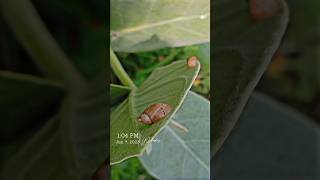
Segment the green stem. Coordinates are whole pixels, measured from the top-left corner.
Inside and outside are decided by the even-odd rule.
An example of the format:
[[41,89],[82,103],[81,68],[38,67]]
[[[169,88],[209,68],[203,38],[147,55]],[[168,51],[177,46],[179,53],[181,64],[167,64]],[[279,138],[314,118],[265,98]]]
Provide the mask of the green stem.
[[111,67],[123,85],[127,86],[133,89],[137,88],[136,87],[134,83],[124,69],[116,56],[112,49],[110,47],[110,61]]
[[15,34],[19,40],[33,58],[35,62],[46,75],[51,79],[61,82],[68,88],[78,88],[76,86],[86,82],[82,76],[78,71],[60,48],[45,26],[40,17],[36,11],[32,3],[28,0],[12,0],[8,1],[4,0],[0,0],[0,5],[1,11],[6,21],[13,30]]

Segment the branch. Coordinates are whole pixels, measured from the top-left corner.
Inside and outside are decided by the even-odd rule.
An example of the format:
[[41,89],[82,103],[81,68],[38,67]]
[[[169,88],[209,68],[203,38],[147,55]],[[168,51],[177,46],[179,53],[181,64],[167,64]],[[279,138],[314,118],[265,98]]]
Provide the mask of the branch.
[[111,67],[123,85],[127,86],[133,89],[137,88],[136,87],[134,83],[124,69],[116,56],[112,49],[110,47],[110,61]]

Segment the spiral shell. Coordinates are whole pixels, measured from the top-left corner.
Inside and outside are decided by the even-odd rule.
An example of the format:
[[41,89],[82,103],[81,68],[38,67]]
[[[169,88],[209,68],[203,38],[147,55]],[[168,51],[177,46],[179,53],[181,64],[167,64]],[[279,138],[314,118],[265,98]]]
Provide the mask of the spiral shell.
[[155,103],[157,104],[153,104],[146,108],[142,114],[138,117],[138,121],[142,123],[150,125],[151,124],[155,123],[159,121],[168,115],[171,111],[171,106],[167,104],[163,103]]
[[260,21],[273,16],[276,15],[279,10],[279,2],[276,0],[250,0],[249,4],[250,8],[250,13],[254,20],[259,21]]
[[195,56],[192,56],[188,58],[187,63],[187,64],[189,68],[193,68],[197,66],[198,60],[199,59]]

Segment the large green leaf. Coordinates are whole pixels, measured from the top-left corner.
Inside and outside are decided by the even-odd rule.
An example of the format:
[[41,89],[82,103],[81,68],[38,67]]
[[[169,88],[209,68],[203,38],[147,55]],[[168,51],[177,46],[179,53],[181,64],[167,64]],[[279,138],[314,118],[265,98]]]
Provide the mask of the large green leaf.
[[248,180],[252,179],[267,180],[290,180],[294,179],[309,180],[317,180],[320,176],[320,153],[319,149],[320,145],[320,127],[311,120],[305,117],[301,114],[290,108],[262,94],[255,93],[251,98],[234,130],[226,141],[224,145],[214,158],[213,163],[213,173],[214,179],[225,180],[235,179],[240,180]]
[[278,46],[286,28],[288,20],[288,11],[285,2],[281,0],[275,0],[278,6],[278,11],[274,16],[258,21],[251,17],[249,7],[249,1],[245,0],[215,0],[213,6],[213,11],[215,12],[214,21],[214,30],[213,35],[214,39],[213,46],[213,56],[214,60],[213,71],[213,108],[213,114],[214,114],[211,134],[213,139],[212,148],[213,155],[217,152],[235,124],[240,114],[250,95],[266,68]]
[[131,52],[151,50],[164,47],[174,47],[202,43],[210,41],[210,0],[198,0],[196,1],[184,0],[113,0],[111,2],[111,45],[115,51],[127,52]]
[[152,143],[152,149],[150,154],[145,153],[140,158],[145,168],[155,177],[161,179],[210,179],[210,105],[209,101],[198,95],[190,91],[178,112],[171,118],[186,127],[189,131],[184,133],[168,125],[155,137],[155,140],[160,140]]
[[[169,65],[156,69],[151,75],[143,84],[142,86],[137,89],[132,91],[127,99],[122,102],[119,106],[112,110],[111,115],[111,131],[110,135],[111,145],[110,160],[112,164],[118,163],[127,158],[140,155],[143,151],[149,140],[153,139],[156,135],[168,122],[171,116],[175,114],[175,113],[182,103],[186,95],[199,71],[200,64],[193,68],[188,68],[186,61],[177,61]],[[161,103],[159,102],[168,104],[173,108],[169,115],[159,122],[152,125],[145,125],[137,121],[138,116],[150,105],[156,103]],[[118,134],[122,134],[128,134],[128,138],[118,138]],[[138,137],[129,137],[134,133],[138,134]],[[118,144],[120,140],[125,144]]]
[[42,123],[42,119],[47,117],[51,115],[50,112],[51,110],[53,114],[56,109],[53,108],[61,101],[64,94],[63,88],[55,83],[51,82],[38,78],[29,75],[25,75],[7,72],[0,72],[0,105],[1,123],[0,138],[2,142],[12,140],[22,135],[27,131],[38,126],[38,125]]

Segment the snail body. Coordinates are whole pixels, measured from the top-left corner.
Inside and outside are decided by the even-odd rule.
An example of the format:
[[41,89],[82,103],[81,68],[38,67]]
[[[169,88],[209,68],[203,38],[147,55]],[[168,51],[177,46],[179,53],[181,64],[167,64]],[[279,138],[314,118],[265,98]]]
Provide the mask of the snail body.
[[159,121],[168,115],[171,111],[171,106],[167,104],[163,103],[155,103],[146,108],[143,112],[138,118],[138,121],[144,124],[150,125],[155,123]]

